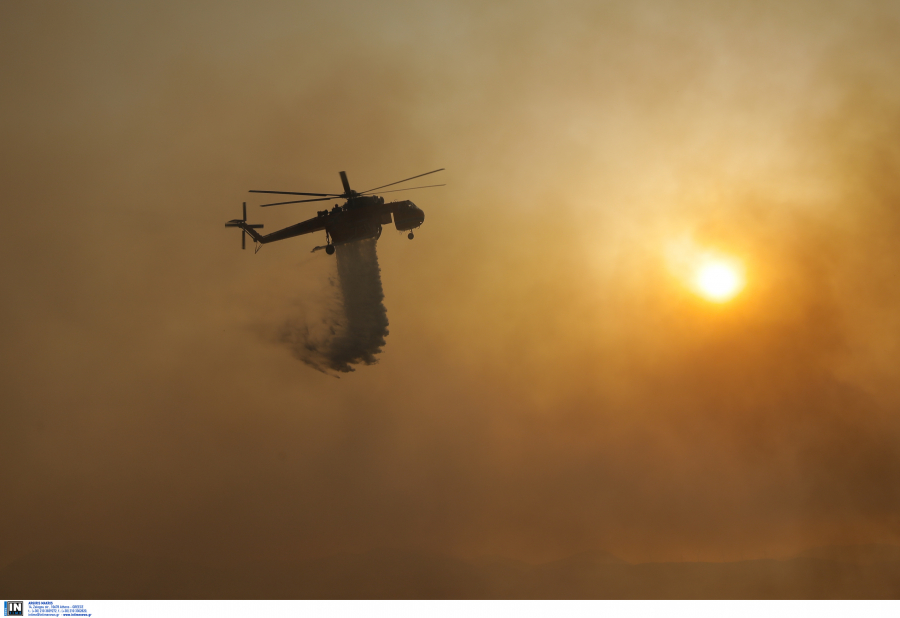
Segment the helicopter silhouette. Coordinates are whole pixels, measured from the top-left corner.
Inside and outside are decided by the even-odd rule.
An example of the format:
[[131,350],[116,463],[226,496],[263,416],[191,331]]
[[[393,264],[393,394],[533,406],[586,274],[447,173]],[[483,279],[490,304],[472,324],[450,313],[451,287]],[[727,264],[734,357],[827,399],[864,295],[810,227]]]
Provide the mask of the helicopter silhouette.
[[326,234],[325,252],[330,255],[335,253],[335,246],[363,239],[380,237],[383,225],[393,223],[398,231],[408,231],[410,241],[414,238],[413,230],[421,226],[424,221],[424,212],[411,201],[407,200],[386,203],[381,196],[373,192],[386,193],[442,186],[443,184],[414,187],[384,191],[379,190],[444,170],[443,168],[360,192],[351,189],[345,171],[339,172],[344,191],[340,194],[253,190],[248,192],[255,193],[308,196],[317,196],[312,199],[295,200],[261,205],[263,207],[338,199],[346,200],[343,205],[336,205],[330,210],[318,211],[316,217],[265,235],[256,232],[263,224],[247,224],[246,201],[243,210],[243,218],[230,220],[224,226],[242,228],[242,249],[246,247],[245,239],[248,234],[256,243],[256,252],[264,244],[324,230]]

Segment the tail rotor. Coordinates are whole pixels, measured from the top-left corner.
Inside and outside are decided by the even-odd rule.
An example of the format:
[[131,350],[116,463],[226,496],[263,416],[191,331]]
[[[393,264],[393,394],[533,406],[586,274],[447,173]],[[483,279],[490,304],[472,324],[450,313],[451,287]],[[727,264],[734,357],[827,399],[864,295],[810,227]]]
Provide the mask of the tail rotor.
[[247,213],[246,202],[243,202],[243,215],[242,219],[233,219],[225,224],[226,227],[238,227],[242,229],[242,235],[241,239],[242,249],[246,249],[246,244],[247,228],[259,229],[265,226],[262,224],[247,224]]

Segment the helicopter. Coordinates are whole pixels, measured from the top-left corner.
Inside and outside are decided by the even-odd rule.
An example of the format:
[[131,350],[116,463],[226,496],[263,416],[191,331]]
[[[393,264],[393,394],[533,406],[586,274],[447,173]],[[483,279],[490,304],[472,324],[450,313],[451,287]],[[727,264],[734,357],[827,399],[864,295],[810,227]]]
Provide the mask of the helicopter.
[[336,205],[330,210],[317,211],[317,216],[266,235],[256,232],[263,224],[247,224],[246,201],[243,210],[243,219],[231,219],[224,226],[242,228],[242,249],[246,248],[246,235],[250,236],[256,243],[256,252],[264,244],[324,230],[326,234],[325,252],[329,255],[335,254],[335,246],[363,239],[380,237],[383,225],[393,223],[398,231],[407,231],[410,241],[414,238],[413,230],[421,226],[424,221],[424,212],[409,200],[387,202],[378,194],[433,187],[446,186],[441,184],[382,191],[378,190],[445,170],[443,168],[360,192],[352,191],[345,171],[339,172],[344,191],[340,194],[255,190],[248,192],[257,193],[304,196],[315,196],[314,198],[266,204],[262,207],[340,199],[345,200],[344,205]]

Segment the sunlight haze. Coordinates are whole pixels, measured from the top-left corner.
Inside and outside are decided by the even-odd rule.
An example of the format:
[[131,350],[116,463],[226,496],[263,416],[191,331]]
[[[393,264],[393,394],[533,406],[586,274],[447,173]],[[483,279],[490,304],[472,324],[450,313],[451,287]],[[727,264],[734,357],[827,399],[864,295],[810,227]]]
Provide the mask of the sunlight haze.
[[[490,555],[537,564],[595,550],[629,561],[733,561],[791,556],[822,545],[900,544],[900,138],[900,4],[893,2],[404,2],[96,2],[0,2],[0,119],[4,220],[0,430],[7,451],[0,486],[21,502],[0,514],[0,563],[75,542],[213,564],[312,558],[394,547],[474,560]],[[317,203],[272,206],[249,189],[331,193],[341,190],[340,170],[354,187],[374,187],[439,168],[442,187],[399,193],[426,213],[413,241],[388,225],[376,243],[388,332],[376,363],[339,376],[301,363],[284,335],[286,323],[311,338],[328,335],[339,289],[335,257],[313,251],[325,234],[298,237],[241,251],[239,233],[222,225],[242,212],[269,233],[316,215]]]

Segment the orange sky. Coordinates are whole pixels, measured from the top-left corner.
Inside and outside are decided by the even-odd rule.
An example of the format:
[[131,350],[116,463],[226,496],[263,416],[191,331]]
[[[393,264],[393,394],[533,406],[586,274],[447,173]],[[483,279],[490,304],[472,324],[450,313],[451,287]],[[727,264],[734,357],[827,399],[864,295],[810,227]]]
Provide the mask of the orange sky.
[[[619,3],[333,2],[60,3],[7,1],[0,4],[0,173],[4,210],[0,433],[5,448],[0,485],[16,504],[1,511],[0,562],[40,549],[83,542],[211,560],[316,556],[381,547],[426,549],[466,557],[494,554],[537,561],[600,548],[630,560],[719,559],[782,555],[827,543],[900,543],[900,286],[900,113],[900,10],[890,2]],[[354,188],[375,186],[440,167],[446,187],[398,194],[423,208],[427,220],[412,242],[389,228],[377,243],[390,331],[379,363],[336,379],[297,362],[273,334],[287,318],[316,324],[332,295],[333,257],[309,251],[324,239],[304,236],[242,253],[237,232],[222,228],[248,200],[251,218],[271,231],[314,215],[316,204],[261,209],[248,188],[334,193],[345,169]],[[693,293],[684,255],[726,255],[743,266],[747,286],[729,303],[710,303]]]

